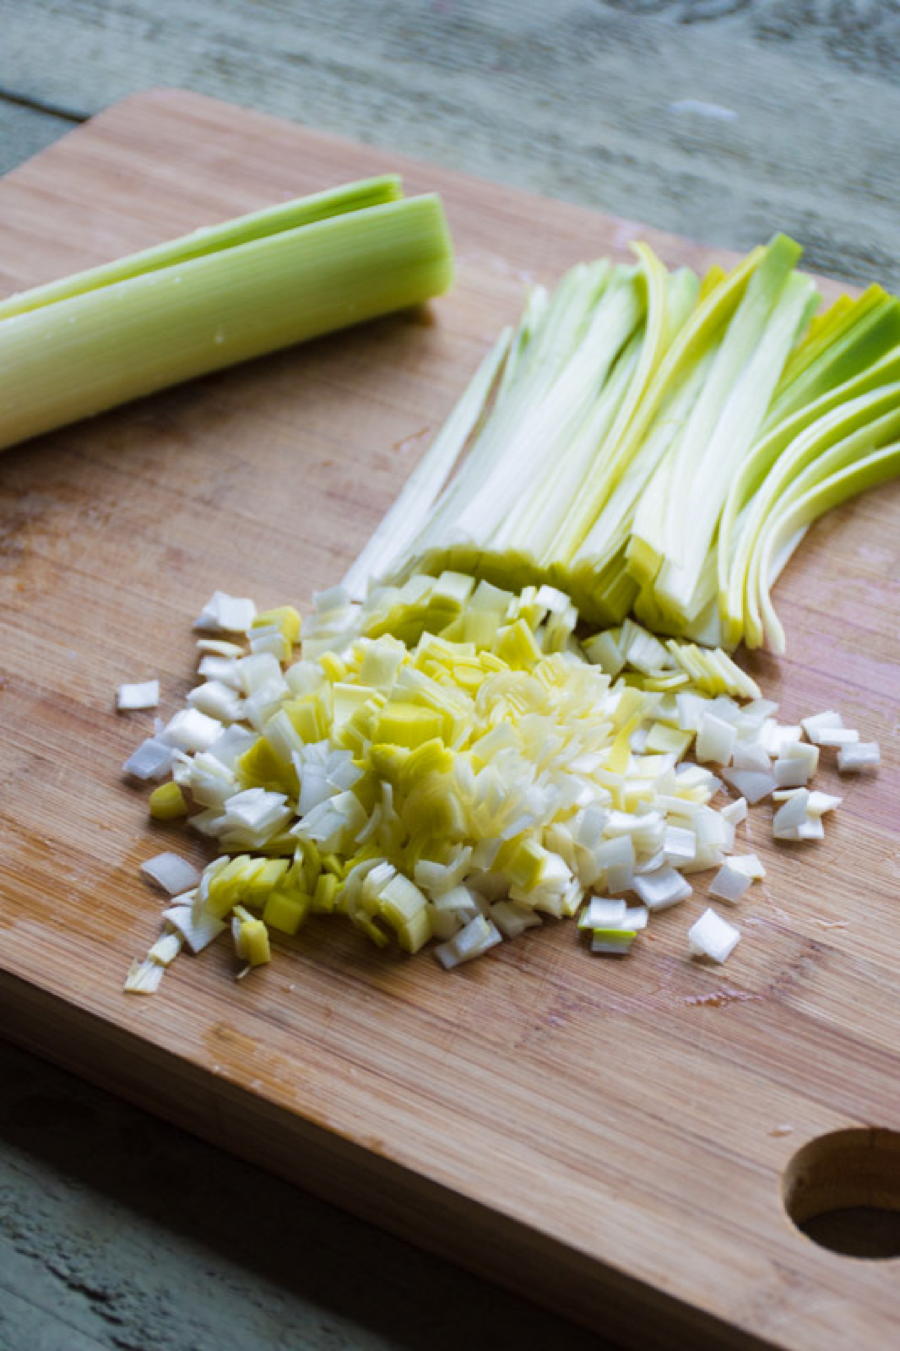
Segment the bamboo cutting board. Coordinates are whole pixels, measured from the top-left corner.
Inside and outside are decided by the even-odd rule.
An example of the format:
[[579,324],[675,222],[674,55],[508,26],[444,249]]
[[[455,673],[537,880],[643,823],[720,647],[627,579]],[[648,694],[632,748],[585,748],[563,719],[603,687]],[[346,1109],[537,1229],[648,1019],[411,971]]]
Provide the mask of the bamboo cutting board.
[[[177,827],[148,827],[143,793],[123,784],[118,769],[153,717],[111,711],[117,683],[160,675],[166,715],[184,700],[196,657],[189,625],[216,586],[274,606],[333,583],[374,526],[501,324],[516,315],[528,278],[554,279],[567,264],[648,238],[668,263],[708,264],[710,251],[637,225],[418,164],[183,92],[154,91],[113,107],[0,182],[0,289],[26,287],[276,200],[396,168],[410,191],[441,190],[458,250],[457,286],[423,314],[399,316],[222,373],[6,452],[0,457],[2,626],[0,1010],[8,1036],[386,1226],[635,1346],[888,1347],[900,1312],[900,1262],[853,1259],[817,1246],[791,1225],[781,1204],[782,1175],[801,1145],[844,1127],[900,1128],[897,680],[898,493],[894,487],[843,508],[814,529],[778,587],[791,653],[783,662],[757,657],[750,666],[787,720],[832,706],[884,747],[880,774],[842,782],[845,804],[819,846],[770,846],[767,809],[753,810],[747,845],[763,854],[770,874],[740,909],[744,939],[724,970],[687,961],[685,930],[704,905],[702,878],[693,901],[656,918],[639,951],[624,961],[590,959],[569,924],[549,925],[450,975],[425,954],[413,959],[381,955],[354,934],[326,921],[282,942],[271,965],[237,985],[225,944],[178,962],[154,999],[122,997],[123,972],[156,935],[159,901],[136,878],[138,861],[170,846],[203,860],[201,845]],[[890,1190],[890,1136],[883,1136],[872,1183]],[[825,1163],[825,1182],[848,1175],[846,1159]]]

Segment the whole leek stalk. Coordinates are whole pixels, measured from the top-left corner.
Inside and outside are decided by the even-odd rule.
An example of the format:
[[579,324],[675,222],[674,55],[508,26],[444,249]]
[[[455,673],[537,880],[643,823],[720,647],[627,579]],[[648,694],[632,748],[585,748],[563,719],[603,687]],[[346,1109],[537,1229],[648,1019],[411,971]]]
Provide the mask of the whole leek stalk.
[[771,602],[771,587],[809,524],[826,509],[900,472],[900,302],[876,286],[815,316],[820,299],[812,280],[796,271],[800,246],[778,235],[767,246],[754,249],[729,274],[715,267],[701,280],[684,268],[670,275],[646,245],[636,245],[637,267],[582,263],[566,276],[552,295],[536,287],[513,336],[505,335],[486,362],[432,449],[347,577],[347,590],[360,599],[368,581],[401,582],[416,573],[454,569],[511,589],[547,582],[568,593],[588,622],[618,624],[631,612],[653,630],[733,649],[742,641],[783,651],[784,635]]
[[366,180],[260,211],[0,301],[0,448],[171,385],[321,334],[420,303],[446,290],[452,279],[452,246],[440,200],[434,194],[405,199],[396,175]]

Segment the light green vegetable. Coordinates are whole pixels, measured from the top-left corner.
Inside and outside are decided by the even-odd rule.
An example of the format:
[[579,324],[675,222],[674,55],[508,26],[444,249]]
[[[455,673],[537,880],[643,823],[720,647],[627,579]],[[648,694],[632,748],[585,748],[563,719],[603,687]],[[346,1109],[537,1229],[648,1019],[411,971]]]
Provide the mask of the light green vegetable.
[[446,290],[452,278],[452,249],[441,203],[435,195],[403,199],[398,178],[387,175],[268,209],[0,301],[0,448],[173,384],[390,311],[416,305]]
[[729,275],[715,268],[701,281],[685,268],[670,275],[645,245],[636,245],[637,267],[583,263],[568,273],[552,295],[536,287],[513,336],[502,335],[448,424],[345,580],[358,599],[371,578],[401,583],[415,573],[454,570],[506,588],[549,583],[565,592],[590,623],[618,624],[632,611],[650,630],[732,649],[742,641],[782,650],[784,639],[770,600],[770,588],[811,520],[822,511],[899,471],[891,448],[900,427],[900,302],[875,287],[812,318],[819,301],[812,280],[794,271],[801,249],[782,235],[754,250]]

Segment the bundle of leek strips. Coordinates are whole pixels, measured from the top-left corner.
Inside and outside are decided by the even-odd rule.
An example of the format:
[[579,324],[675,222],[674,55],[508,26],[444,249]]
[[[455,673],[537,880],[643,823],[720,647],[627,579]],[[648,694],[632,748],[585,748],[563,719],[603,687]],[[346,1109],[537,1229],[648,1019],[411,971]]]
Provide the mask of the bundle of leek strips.
[[251,214],[0,301],[0,448],[171,385],[360,321],[420,303],[447,290],[452,278],[452,248],[440,200],[432,195],[404,199],[396,175],[361,181]]
[[551,294],[536,287],[515,330],[503,333],[423,460],[344,581],[352,596],[362,597],[372,579],[390,582],[451,568],[513,589],[546,582],[564,590],[592,623],[618,624],[631,611],[652,630],[734,648],[741,642],[784,651],[784,635],[771,601],[771,587],[810,523],[831,507],[900,473],[900,302],[877,286],[814,317],[820,300],[811,279],[795,271],[801,249],[779,235],[727,273],[714,266],[702,280],[685,268],[669,273],[644,243],[635,245],[636,265],[616,267],[605,261],[575,267]]

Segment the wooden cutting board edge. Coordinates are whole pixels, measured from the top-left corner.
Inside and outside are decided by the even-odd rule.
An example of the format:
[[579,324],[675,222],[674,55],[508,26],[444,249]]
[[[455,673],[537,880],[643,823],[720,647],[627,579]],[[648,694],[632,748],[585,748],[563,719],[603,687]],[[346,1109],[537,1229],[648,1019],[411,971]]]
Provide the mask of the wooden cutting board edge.
[[679,1351],[686,1346],[713,1351],[768,1351],[778,1345],[665,1292],[516,1220],[462,1192],[447,1187],[333,1131],[327,1130],[223,1077],[208,1076],[198,1066],[147,1040],[136,1042],[134,1035],[38,985],[0,969],[0,1019],[6,1039],[232,1154],[273,1173],[368,1222],[552,1310],[614,1343],[647,1351]]

